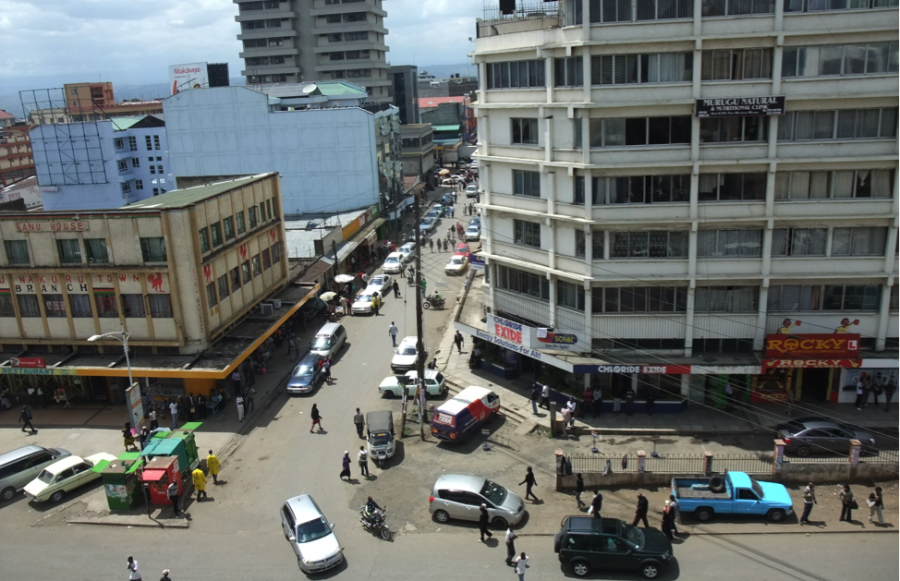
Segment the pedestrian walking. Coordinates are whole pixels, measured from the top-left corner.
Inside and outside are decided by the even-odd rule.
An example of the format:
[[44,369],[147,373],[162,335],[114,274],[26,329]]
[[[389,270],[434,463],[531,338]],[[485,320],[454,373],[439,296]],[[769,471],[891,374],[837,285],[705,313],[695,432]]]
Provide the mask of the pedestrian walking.
[[[400,298],[400,288],[398,283],[396,279],[395,279],[392,284],[392,288],[393,292],[395,298]],[[403,269],[401,267],[401,274],[403,273]]]
[[603,401],[602,394],[602,389],[599,385],[593,389],[592,405],[592,412],[594,419],[598,416],[602,410],[602,405]]
[[480,538],[481,542],[485,542],[485,534],[488,538],[492,538],[492,533],[488,529],[489,522],[490,518],[487,508],[486,504],[482,503],[480,506],[479,527],[480,533]]
[[150,437],[148,428],[145,424],[141,429],[139,436],[140,445],[142,450],[145,448],[146,444]]
[[155,409],[151,409],[147,417],[150,423],[150,431],[157,429],[159,425],[157,417],[157,413]]
[[254,397],[255,389],[251,388],[247,390],[245,398],[245,405],[244,403],[245,410],[248,415],[255,410],[255,404]]
[[195,470],[192,471],[192,479],[195,489],[197,492],[197,501],[200,502],[202,498],[209,498],[205,490],[207,481],[206,476],[202,469],[198,466]]
[[457,347],[459,353],[461,354],[462,347],[464,342],[464,337],[458,329],[454,336],[454,342]]
[[396,326],[394,321],[392,321],[389,327],[388,332],[392,340],[393,347],[396,348],[397,344],[396,339],[398,333],[398,329]]
[[680,505],[674,495],[670,495],[669,498],[670,503],[669,506],[673,513],[671,523],[673,530],[673,535],[680,535],[676,524],[679,519],[680,509]]
[[542,401],[541,406],[549,410],[550,396],[550,389],[549,385],[545,384],[542,387],[542,391],[541,395]]
[[235,369],[231,376],[232,382],[233,382],[233,386],[236,392],[242,389],[240,370]]
[[294,337],[290,337],[288,340],[288,357],[292,360],[296,360],[299,354],[297,346]]
[[876,487],[874,491],[868,496],[867,504],[869,508],[869,516],[868,518],[869,522],[874,522],[873,517],[877,515],[879,525],[884,525],[883,510],[883,495],[881,487]]
[[368,284],[369,278],[366,272],[360,272],[359,277],[363,284],[364,287]]
[[421,276],[421,287],[422,299],[427,298],[426,291],[427,293],[427,283],[425,278]]
[[525,479],[518,485],[526,484],[526,494],[525,499],[528,499],[529,497],[533,497],[534,501],[539,503],[542,502],[533,492],[532,489],[537,486],[533,471],[531,465],[526,468],[526,472]]
[[582,408],[581,417],[585,418],[589,410],[593,410],[593,390],[588,385],[584,390],[582,396]]
[[532,386],[531,398],[531,403],[534,415],[538,415],[538,404],[541,398],[543,389],[540,383],[535,382]]
[[853,494],[848,484],[842,486],[842,490],[839,495],[841,502],[841,512],[840,521],[852,522],[852,510],[858,507]]
[[514,559],[515,570],[518,577],[519,581],[524,581],[526,569],[529,568],[527,564],[529,560],[525,552],[521,552],[521,554]]
[[37,434],[38,431],[33,427],[32,423],[33,415],[27,405],[22,408],[19,418],[19,422],[23,423],[22,432],[25,432],[27,427],[31,432],[33,434]]
[[664,506],[661,522],[662,531],[670,541],[673,539],[674,519],[674,512],[671,507],[671,501],[667,499]]
[[602,507],[603,497],[599,490],[594,490],[594,496],[592,499],[591,505],[589,510],[594,518],[597,519],[601,518],[601,511]]
[[332,382],[331,367],[331,360],[327,357],[323,359],[322,368],[326,382],[329,386]]
[[735,404],[735,396],[734,389],[729,380],[725,383],[726,406],[726,411],[730,411],[734,408]]
[[362,475],[367,479],[369,478],[368,461],[367,463],[368,458],[365,446],[360,446],[360,449],[358,453],[358,462],[360,469]]
[[353,418],[357,433],[359,438],[363,438],[364,423],[364,419],[363,415],[360,410],[360,408],[356,408],[356,412]]
[[567,402],[566,407],[570,411],[569,427],[574,429],[575,420],[575,416],[577,405],[577,403],[573,397],[570,397],[569,401]]
[[129,451],[129,447],[136,451],[137,451],[137,447],[135,443],[135,437],[132,431],[132,427],[130,422],[126,422],[122,431],[124,443],[125,451]]
[[378,292],[374,292],[372,299],[372,306],[375,316],[379,316],[379,311],[381,304],[381,299]]
[[244,403],[244,399],[239,392],[235,400],[236,401],[237,411],[239,422],[243,422],[245,413]]
[[434,251],[434,244],[433,239],[429,239],[429,245],[431,253],[435,252]]
[[162,576],[160,580],[161,581],[171,581],[171,578],[169,577],[170,573],[170,569],[164,569],[162,572]]
[[634,410],[634,400],[635,394],[633,388],[629,386],[626,390],[625,394],[626,414],[628,416],[633,416]]
[[342,460],[342,470],[340,474],[341,481],[346,475],[348,483],[351,479],[350,467],[351,461],[348,451],[345,451]]
[[562,437],[568,439],[567,427],[572,417],[571,411],[567,405],[562,411],[562,422],[561,426],[562,432]]
[[178,482],[172,481],[167,488],[167,496],[171,504],[172,504],[175,516],[178,516],[181,512],[179,508],[179,489]]
[[509,566],[513,566],[513,559],[516,557],[514,541],[518,538],[513,529],[513,524],[509,523],[505,536],[505,541],[507,549],[507,553],[506,564]]
[[861,377],[857,381],[855,406],[857,410],[861,410],[862,405],[864,404],[865,398],[865,392],[864,383]]
[[888,412],[891,401],[896,390],[896,384],[894,380],[893,375],[885,381],[883,390],[884,392],[885,406],[884,411]]
[[621,410],[621,405],[623,392],[623,388],[620,386],[616,386],[613,390],[613,413],[619,413]]
[[814,504],[817,504],[817,500],[815,494],[815,483],[809,482],[807,487],[804,489],[803,494],[804,508],[799,521],[800,525],[809,524],[809,516]]
[[578,473],[576,476],[576,485],[575,496],[577,503],[577,508],[580,510],[587,507],[586,503],[582,501],[581,497],[584,491],[584,483],[582,474]]
[[129,581],[141,581],[142,578],[139,570],[138,563],[132,556],[128,556],[127,561],[127,569],[129,573]]
[[637,505],[635,515],[631,526],[637,526],[639,522],[643,522],[645,528],[649,528],[649,524],[647,520],[647,516],[649,508],[649,504],[647,498],[642,493],[638,492],[637,495]]
[[311,411],[312,425],[310,431],[311,434],[314,428],[318,425],[318,431],[322,432],[323,428],[321,423],[322,417],[317,407],[317,404],[314,403]]
[[217,477],[221,469],[221,465],[219,460],[217,456],[213,453],[213,450],[209,450],[207,458],[207,469],[210,475],[213,478],[214,484],[218,484]]
[[177,429],[178,405],[174,400],[169,403],[169,409],[172,419],[172,428],[173,430]]

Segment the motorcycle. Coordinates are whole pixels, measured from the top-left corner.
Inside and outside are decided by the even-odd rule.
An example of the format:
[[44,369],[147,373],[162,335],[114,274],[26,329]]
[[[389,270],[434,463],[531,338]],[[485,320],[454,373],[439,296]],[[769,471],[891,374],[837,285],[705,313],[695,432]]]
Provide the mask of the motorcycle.
[[429,309],[433,307],[437,309],[443,309],[445,304],[445,300],[443,297],[436,299],[433,295],[429,295],[425,300],[422,305],[424,309]]
[[393,534],[388,528],[385,521],[386,507],[380,512],[375,512],[370,518],[366,513],[366,507],[365,505],[360,508],[360,522],[367,531],[379,536],[384,540],[391,541]]

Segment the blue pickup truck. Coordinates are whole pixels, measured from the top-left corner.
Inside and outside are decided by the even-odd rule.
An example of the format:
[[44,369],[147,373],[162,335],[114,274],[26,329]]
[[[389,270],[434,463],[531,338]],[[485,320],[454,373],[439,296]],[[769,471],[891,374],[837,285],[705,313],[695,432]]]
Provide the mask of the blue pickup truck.
[[692,512],[701,523],[708,521],[716,514],[757,515],[766,516],[771,522],[779,522],[792,513],[792,501],[785,487],[781,484],[757,481],[744,472],[727,472],[723,475],[717,475],[709,478],[691,479],[672,478],[672,494],[677,498],[681,512]]

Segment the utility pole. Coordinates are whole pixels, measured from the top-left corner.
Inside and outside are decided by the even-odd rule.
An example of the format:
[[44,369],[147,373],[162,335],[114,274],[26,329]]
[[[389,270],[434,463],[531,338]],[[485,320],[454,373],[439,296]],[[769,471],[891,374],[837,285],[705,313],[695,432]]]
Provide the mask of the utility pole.
[[[418,355],[416,365],[417,376],[416,397],[416,402],[421,402],[420,391],[424,389],[424,374],[425,366],[424,355],[422,292],[421,255],[422,249],[420,223],[420,196],[417,192],[415,199],[415,218],[416,264],[416,287],[415,285],[417,340],[416,349]],[[420,403],[420,436],[423,442],[425,438],[424,427],[424,415],[426,411]]]

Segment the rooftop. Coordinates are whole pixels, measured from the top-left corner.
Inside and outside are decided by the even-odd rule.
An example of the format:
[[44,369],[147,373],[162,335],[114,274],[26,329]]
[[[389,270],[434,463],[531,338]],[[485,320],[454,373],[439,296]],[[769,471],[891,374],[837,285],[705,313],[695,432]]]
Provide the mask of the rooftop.
[[122,207],[122,209],[163,209],[182,208],[196,204],[206,199],[234,189],[243,187],[277,173],[274,172],[249,176],[183,189],[176,189],[161,195],[145,199]]
[[439,106],[440,104],[453,103],[464,103],[466,98],[465,96],[452,96],[448,97],[437,97],[419,98],[418,103],[420,108],[433,108]]

